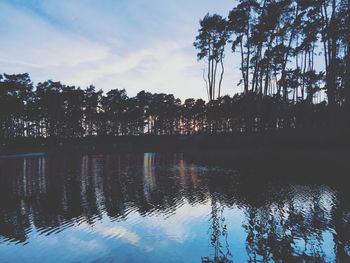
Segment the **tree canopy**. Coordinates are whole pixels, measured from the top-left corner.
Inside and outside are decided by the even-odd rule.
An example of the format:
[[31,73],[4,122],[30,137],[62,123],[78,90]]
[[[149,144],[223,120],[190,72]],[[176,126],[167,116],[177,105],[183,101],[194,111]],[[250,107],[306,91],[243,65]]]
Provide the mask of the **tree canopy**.
[[[205,79],[209,100],[215,100],[215,84],[217,65],[217,61],[221,62],[225,54],[233,52],[240,54],[240,62],[241,80],[239,85],[243,85],[245,94],[251,92],[265,96],[282,97],[284,102],[301,102],[306,100],[310,102],[326,101],[333,112],[337,106],[341,106],[348,98],[350,64],[349,59],[349,1],[343,0],[318,0],[314,1],[298,0],[240,0],[236,7],[229,11],[226,18],[216,14],[211,15],[206,14],[200,22],[200,26],[194,45],[198,52],[197,56],[199,60],[205,59],[207,75]],[[224,76],[220,75],[220,83]],[[228,45],[232,48],[227,50]]]

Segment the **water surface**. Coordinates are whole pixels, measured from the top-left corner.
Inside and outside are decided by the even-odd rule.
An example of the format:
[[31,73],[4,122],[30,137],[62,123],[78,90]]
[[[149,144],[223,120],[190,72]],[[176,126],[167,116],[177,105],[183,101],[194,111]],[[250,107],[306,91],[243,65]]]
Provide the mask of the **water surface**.
[[246,172],[228,168],[192,164],[182,159],[182,154],[166,154],[147,153],[143,154],[87,155],[24,156],[0,158],[0,262],[196,262],[220,260],[224,262],[328,262],[349,262],[350,218],[350,205],[346,186],[342,186],[312,183],[280,182],[264,179],[263,172]]

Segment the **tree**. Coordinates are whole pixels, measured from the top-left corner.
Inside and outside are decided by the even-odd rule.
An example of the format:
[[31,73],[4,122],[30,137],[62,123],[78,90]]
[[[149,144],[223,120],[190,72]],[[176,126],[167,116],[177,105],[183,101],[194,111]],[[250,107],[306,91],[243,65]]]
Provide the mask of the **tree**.
[[98,113],[100,109],[100,105],[102,97],[102,90],[100,90],[96,92],[95,90],[95,86],[91,85],[85,89],[84,92],[84,115],[85,117],[84,121],[85,125],[84,126],[85,134],[89,136],[95,135],[97,133],[98,119]]
[[[207,88],[208,98],[210,101],[216,99],[216,89],[218,86],[218,98],[221,94],[221,87],[224,71],[224,66],[223,62],[224,54],[224,49],[228,39],[229,35],[226,25],[226,20],[219,15],[209,15],[209,12],[200,22],[201,27],[194,43],[194,47],[199,51],[197,55],[198,60],[206,59],[207,69],[207,77],[204,77],[206,82]],[[219,63],[221,68],[219,79],[217,81],[218,68]]]
[[243,81],[244,87],[244,91],[246,94],[249,90],[250,60],[252,49],[252,45],[251,41],[252,31],[252,25],[256,11],[259,7],[258,3],[254,0],[241,0],[238,6],[231,10],[228,16],[228,29],[231,35],[234,37],[232,41],[232,51],[235,52],[238,45],[240,50],[241,56],[241,70]]
[[37,101],[37,106],[40,112],[40,116],[41,120],[39,126],[40,124],[40,129],[43,136],[57,137],[62,135],[62,129],[65,125],[64,124],[64,102],[62,94],[63,86],[60,82],[54,82],[50,80],[40,83],[38,83],[36,87]]
[[116,89],[113,89],[106,94],[102,99],[101,103],[103,112],[106,116],[107,120],[106,122],[107,134],[119,136],[118,135],[125,135],[124,118],[126,107],[126,102],[128,97],[124,89],[120,90]]
[[27,129],[29,126],[29,116],[26,115],[27,113],[28,104],[32,97],[33,84],[31,81],[28,72],[23,74],[12,74],[14,75],[5,74],[3,75],[0,88],[0,112],[0,118],[2,125],[2,136],[7,137],[27,136]]

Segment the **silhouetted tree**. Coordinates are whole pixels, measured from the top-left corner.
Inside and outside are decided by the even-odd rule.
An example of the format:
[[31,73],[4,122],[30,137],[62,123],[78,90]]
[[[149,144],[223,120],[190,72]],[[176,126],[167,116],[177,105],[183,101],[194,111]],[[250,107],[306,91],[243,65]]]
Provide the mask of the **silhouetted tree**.
[[[216,98],[216,89],[217,87],[218,97],[220,97],[221,93],[221,87],[224,71],[224,66],[223,62],[224,54],[224,48],[228,39],[229,35],[226,24],[226,20],[219,15],[211,15],[207,14],[200,22],[200,26],[199,33],[194,44],[195,48],[199,51],[197,55],[198,60],[206,59],[207,69],[207,79],[204,74],[204,77],[207,85],[208,99],[212,100]],[[219,81],[217,78],[218,70],[218,64],[220,64],[221,70],[219,77]]]

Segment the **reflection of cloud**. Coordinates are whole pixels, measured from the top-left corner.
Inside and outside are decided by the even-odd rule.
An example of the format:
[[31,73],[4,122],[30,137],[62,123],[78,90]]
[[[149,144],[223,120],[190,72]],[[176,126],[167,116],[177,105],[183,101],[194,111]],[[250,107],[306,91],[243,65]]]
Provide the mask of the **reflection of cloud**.
[[[156,250],[160,246],[164,246],[169,242],[184,243],[190,239],[195,239],[197,231],[192,228],[199,223],[199,221],[208,219],[211,211],[210,201],[192,206],[185,200],[182,205],[177,207],[173,214],[166,214],[162,213],[156,214],[148,214],[147,217],[141,216],[136,210],[128,215],[128,221],[134,222],[129,226],[111,225],[110,224],[98,223],[92,227],[86,223],[80,223],[77,227],[85,231],[93,231],[95,234],[100,235],[105,238],[115,238],[119,240],[124,241],[135,246],[142,247],[143,250],[148,251]],[[149,243],[147,236],[152,236],[157,241],[153,243]],[[138,229],[137,233],[129,228]],[[110,221],[106,217],[107,222]]]
[[140,241],[140,238],[137,233],[131,231],[125,227],[121,226],[114,226],[104,225],[99,223],[93,226],[93,229],[89,224],[85,223],[82,223],[76,226],[76,227],[82,230],[86,231],[90,231],[91,230],[96,234],[100,235],[106,238],[117,238],[121,240],[123,240],[133,245],[137,245]]
[[73,245],[74,249],[80,248],[84,248],[86,250],[94,250],[100,248],[100,247],[97,241],[95,240],[83,240],[73,236],[71,236],[68,238],[68,242],[72,245]]
[[197,204],[196,206],[192,206],[185,201],[181,207],[178,207],[175,213],[165,218],[162,216],[151,216],[145,220],[145,226],[156,230],[155,233],[159,232],[163,235],[164,233],[170,239],[175,241],[179,243],[183,243],[190,238],[195,238],[195,231],[191,231],[193,226],[201,219],[208,216],[211,211],[211,207],[209,201],[204,204]]
[[128,230],[127,228],[119,226],[108,227],[100,225],[96,227],[95,232],[107,237],[116,237],[120,239],[124,240],[133,245],[135,245],[139,243],[140,239],[140,237],[134,232]]

